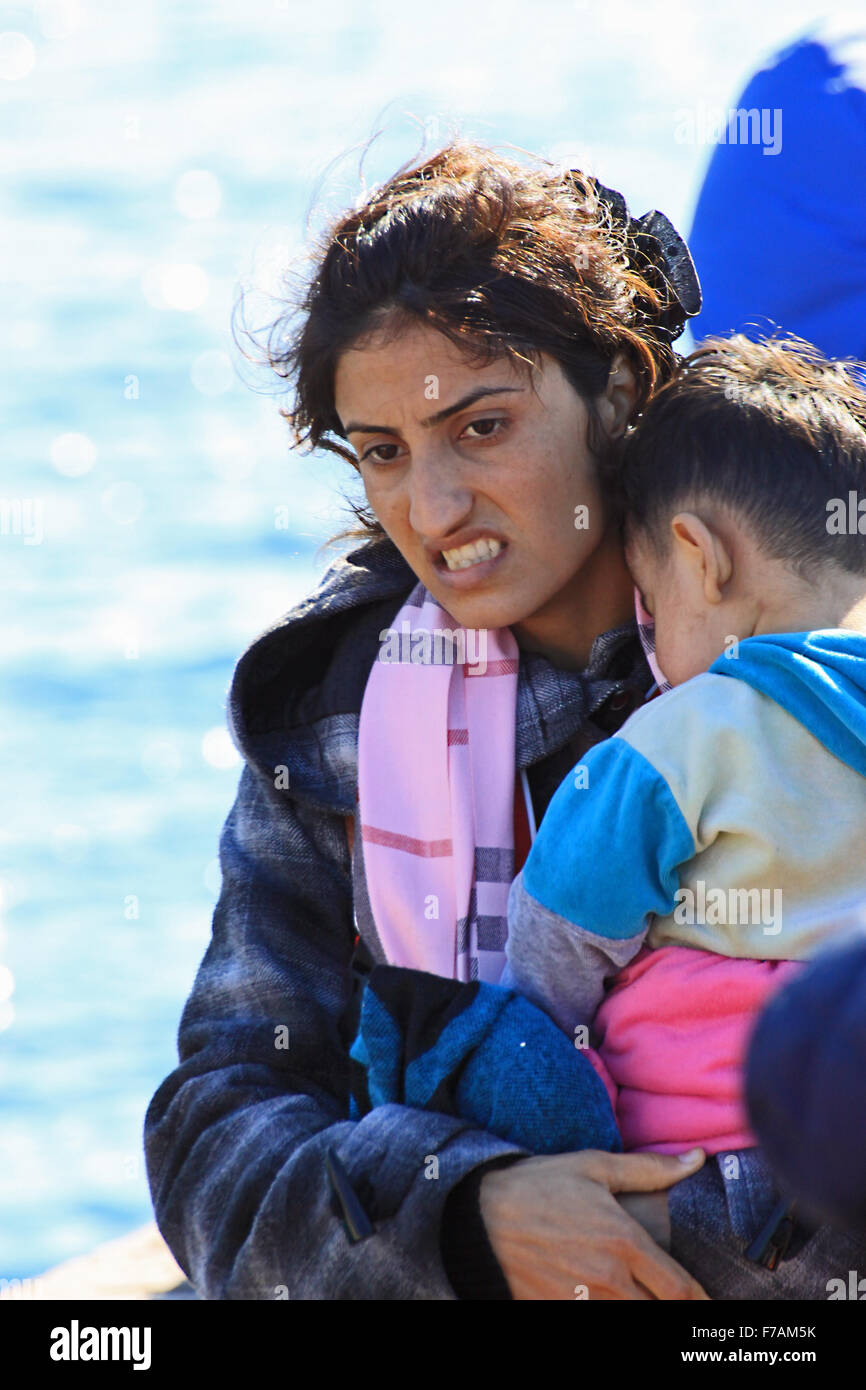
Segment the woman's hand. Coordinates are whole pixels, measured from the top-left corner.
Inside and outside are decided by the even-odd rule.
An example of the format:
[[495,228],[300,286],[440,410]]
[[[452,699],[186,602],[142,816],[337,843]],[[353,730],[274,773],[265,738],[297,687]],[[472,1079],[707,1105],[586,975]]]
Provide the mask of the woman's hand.
[[480,1187],[481,1212],[492,1248],[505,1274],[515,1300],[571,1300],[577,1296],[600,1300],[707,1300],[700,1285],[654,1242],[641,1225],[618,1204],[614,1192],[651,1192],[666,1188],[699,1170],[705,1159],[701,1150],[686,1164],[678,1156],[647,1153],[622,1155],[588,1150],[577,1153],[532,1157],[485,1174]]

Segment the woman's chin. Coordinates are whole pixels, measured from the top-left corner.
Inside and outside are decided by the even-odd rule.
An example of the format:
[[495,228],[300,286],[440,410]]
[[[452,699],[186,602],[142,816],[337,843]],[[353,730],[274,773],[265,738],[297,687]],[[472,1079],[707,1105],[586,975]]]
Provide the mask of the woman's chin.
[[443,564],[426,567],[427,573],[424,583],[439,604],[461,625],[467,628],[492,629],[508,626],[526,612],[526,602],[520,599],[512,570],[513,558],[510,546],[506,546],[503,551],[487,560],[459,569],[450,570]]
[[479,630],[484,629],[492,630],[510,626],[523,614],[525,606],[503,594],[471,595],[460,595],[450,592],[435,591],[429,586],[438,604],[462,627]]

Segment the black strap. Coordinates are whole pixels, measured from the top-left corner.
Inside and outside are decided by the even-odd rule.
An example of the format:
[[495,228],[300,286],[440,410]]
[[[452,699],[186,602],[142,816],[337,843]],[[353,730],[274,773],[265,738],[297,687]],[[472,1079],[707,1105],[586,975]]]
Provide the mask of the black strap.
[[794,1214],[796,1207],[796,1202],[783,1199],[777,1203],[766,1222],[746,1252],[746,1258],[772,1271],[785,1259],[797,1226]]

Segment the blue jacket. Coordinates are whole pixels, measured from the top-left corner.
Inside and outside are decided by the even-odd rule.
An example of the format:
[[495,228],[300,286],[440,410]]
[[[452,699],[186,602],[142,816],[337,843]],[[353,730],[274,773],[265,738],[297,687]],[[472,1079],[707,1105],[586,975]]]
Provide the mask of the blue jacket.
[[[734,958],[806,960],[843,931],[866,897],[866,862],[861,851],[866,808],[866,635],[850,629],[753,635],[739,643],[733,660],[726,651],[704,672],[638,710],[614,737],[588,752],[580,767],[558,790],[524,867],[511,886],[508,904],[508,964],[500,983],[517,989],[550,1013],[571,1037],[576,1026],[592,1022],[611,977],[633,960],[645,943],[654,948],[684,945]],[[681,1017],[698,1027],[708,1001],[699,998],[695,1019],[684,999]],[[709,911],[693,911],[703,892],[710,891]],[[591,875],[579,871],[586,862],[598,866]]]
[[751,1124],[777,1176],[808,1210],[844,1229],[866,1231],[866,939],[861,932],[858,938],[827,950],[771,1000],[758,1021],[747,1058],[746,1095]]
[[772,324],[804,337],[833,357],[866,358],[866,24],[847,32],[842,22],[821,22],[814,31],[787,48],[753,76],[735,106],[741,110],[763,113],[777,150],[747,125],[737,142],[727,138],[713,149],[688,240],[701,280],[703,307],[692,327],[695,339],[740,330],[753,337],[769,332]]
[[[389,626],[417,579],[388,540],[367,543],[331,564],[315,592],[251,645],[237,664],[227,702],[230,732],[245,760],[238,792],[219,841],[223,885],[213,918],[212,937],[181,1019],[178,1038],[179,1064],[158,1088],[146,1113],[144,1136],[147,1169],[158,1227],[199,1294],[208,1299],[454,1299],[439,1247],[442,1212],[448,1194],[466,1175],[493,1158],[526,1152],[457,1117],[386,1104],[357,1121],[349,1120],[349,1049],[354,1030],[352,867],[344,818],[355,814],[358,720],[361,700],[381,630]],[[515,751],[517,768],[527,767],[538,818],[562,777],[591,740],[604,736],[611,708],[619,724],[650,684],[633,623],[597,638],[586,673],[559,671],[538,654],[520,654]],[[334,1148],[373,1226],[373,1235],[351,1244],[328,1180],[327,1149]]]

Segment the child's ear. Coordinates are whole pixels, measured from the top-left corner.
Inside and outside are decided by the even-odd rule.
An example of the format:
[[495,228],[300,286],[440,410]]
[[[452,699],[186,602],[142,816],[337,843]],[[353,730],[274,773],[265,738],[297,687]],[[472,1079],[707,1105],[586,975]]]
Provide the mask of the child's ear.
[[692,571],[694,578],[700,583],[707,603],[719,603],[723,597],[722,589],[731,577],[733,566],[729,550],[717,532],[706,525],[695,513],[681,512],[675,515],[671,522],[674,544],[681,558]]

